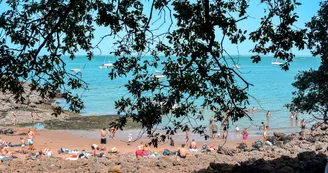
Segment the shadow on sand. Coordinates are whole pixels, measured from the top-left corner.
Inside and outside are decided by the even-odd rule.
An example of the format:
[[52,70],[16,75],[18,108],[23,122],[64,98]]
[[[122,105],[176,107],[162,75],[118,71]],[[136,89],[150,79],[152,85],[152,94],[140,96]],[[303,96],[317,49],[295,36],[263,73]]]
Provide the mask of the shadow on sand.
[[240,165],[233,165],[221,163],[215,163],[211,162],[209,167],[206,169],[202,169],[195,172],[199,173],[203,173],[224,172],[228,173],[232,172],[237,173],[325,173],[325,167],[327,162],[326,155],[321,153],[317,154],[313,151],[308,151],[299,154],[294,158],[287,156],[283,156],[279,158],[273,160],[269,160],[259,159],[257,160],[253,159],[240,163]]

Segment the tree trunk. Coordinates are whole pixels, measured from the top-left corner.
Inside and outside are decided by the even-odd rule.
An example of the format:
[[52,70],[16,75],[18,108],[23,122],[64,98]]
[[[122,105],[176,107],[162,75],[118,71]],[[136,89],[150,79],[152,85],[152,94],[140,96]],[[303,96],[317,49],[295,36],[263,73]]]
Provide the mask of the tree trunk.
[[324,122],[325,123],[327,123],[328,119],[327,118],[327,109],[324,113],[324,118],[323,116]]

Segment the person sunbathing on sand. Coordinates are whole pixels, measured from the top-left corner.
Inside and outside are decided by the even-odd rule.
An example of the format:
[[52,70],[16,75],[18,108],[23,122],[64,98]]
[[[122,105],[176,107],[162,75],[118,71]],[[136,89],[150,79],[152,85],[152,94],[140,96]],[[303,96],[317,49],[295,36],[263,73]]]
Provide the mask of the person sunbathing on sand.
[[143,157],[148,157],[149,155],[150,150],[148,144],[146,143],[143,148]]
[[178,151],[178,156],[182,158],[186,158],[187,152],[185,148],[184,149],[185,145],[186,144],[182,144],[180,149]]
[[0,146],[0,154],[3,156],[11,157],[15,155],[8,150],[3,147],[5,146]]
[[138,158],[139,157],[143,157],[143,151],[141,146],[138,146],[138,149],[136,151],[136,157]]
[[192,141],[190,145],[190,149],[194,149],[193,150],[197,149],[197,147],[196,142],[193,138]]
[[98,145],[94,144],[91,146],[93,152],[93,156],[96,157],[96,150],[100,150],[100,147]]

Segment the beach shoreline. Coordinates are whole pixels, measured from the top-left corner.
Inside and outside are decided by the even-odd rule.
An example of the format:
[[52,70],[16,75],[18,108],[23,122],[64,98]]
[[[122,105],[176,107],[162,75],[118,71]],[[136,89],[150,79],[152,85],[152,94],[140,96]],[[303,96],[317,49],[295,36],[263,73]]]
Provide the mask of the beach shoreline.
[[[242,162],[249,164],[248,169],[260,169],[251,165],[265,159],[265,164],[274,164],[278,163],[284,165],[290,161],[303,163],[309,162],[319,164],[320,167],[314,166],[321,171],[321,160],[326,157],[323,154],[326,150],[328,138],[325,131],[321,128],[328,128],[328,124],[323,127],[314,127],[310,130],[307,130],[303,137],[297,134],[287,134],[293,139],[284,144],[270,146],[264,145],[260,148],[255,148],[251,145],[257,140],[262,140],[260,135],[254,136],[250,134],[246,150],[236,148],[240,145],[241,140],[228,138],[226,142],[222,139],[211,139],[206,141],[206,144],[220,150],[207,153],[194,153],[183,159],[176,156],[162,156],[146,158],[135,158],[135,152],[139,145],[144,144],[150,140],[144,136],[139,140],[128,145],[125,135],[129,133],[136,133],[136,130],[117,131],[117,138],[107,140],[107,151],[113,147],[117,147],[118,153],[114,154],[105,154],[103,158],[81,159],[74,161],[70,161],[64,160],[72,154],[56,153],[62,148],[73,150],[92,152],[91,147],[92,144],[100,144],[100,130],[39,130],[31,129],[36,133],[35,142],[35,152],[48,148],[54,153],[52,157],[44,156],[30,160],[25,154],[16,154],[19,158],[4,164],[0,164],[0,170],[8,172],[19,169],[24,169],[30,172],[46,171],[47,172],[69,172],[78,170],[90,172],[90,171],[103,172],[177,172],[213,172],[216,170],[226,172],[233,172],[232,169],[236,169],[242,166],[246,166]],[[161,143],[158,148],[150,147],[150,151],[154,153],[162,153],[164,149],[168,149],[172,152],[176,151],[186,142],[177,140],[174,147],[169,145],[169,143]],[[20,133],[27,132],[28,128],[10,127],[16,130],[15,135],[0,135],[2,140],[10,141],[14,144],[19,143]],[[197,147],[200,149],[204,141],[197,141]],[[21,147],[7,149],[13,152]],[[310,142],[311,138],[314,138],[314,142]],[[259,161],[249,162],[251,159]],[[270,168],[271,172],[276,170]],[[180,133],[176,136],[184,135]],[[307,159],[303,162],[303,157]],[[264,170],[269,168],[260,168]]]

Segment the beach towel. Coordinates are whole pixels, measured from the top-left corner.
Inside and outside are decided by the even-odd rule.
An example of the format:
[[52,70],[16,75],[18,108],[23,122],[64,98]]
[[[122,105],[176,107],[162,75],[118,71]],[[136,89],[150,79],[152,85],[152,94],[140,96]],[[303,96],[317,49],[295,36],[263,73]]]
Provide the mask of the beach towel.
[[269,141],[266,141],[265,144],[269,146],[270,146],[274,145]]
[[67,158],[66,159],[66,160],[70,160],[75,161],[73,160],[78,160],[78,155],[71,155]]
[[165,156],[169,156],[171,153],[171,151],[167,149],[164,149],[163,154]]
[[118,152],[116,147],[114,147],[110,149],[110,153],[117,153]]
[[3,157],[1,160],[1,162],[5,162],[11,160],[11,159],[7,157]]
[[97,155],[100,159],[102,157],[106,154],[103,153],[99,153],[101,154]]
[[198,149],[189,149],[190,152],[194,152],[197,153],[198,151]]
[[5,147],[3,148],[10,148],[17,147],[21,147],[21,144],[11,144]]

